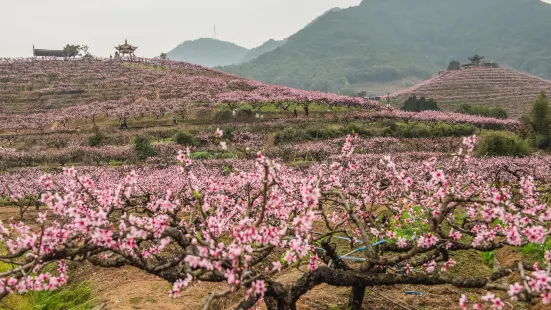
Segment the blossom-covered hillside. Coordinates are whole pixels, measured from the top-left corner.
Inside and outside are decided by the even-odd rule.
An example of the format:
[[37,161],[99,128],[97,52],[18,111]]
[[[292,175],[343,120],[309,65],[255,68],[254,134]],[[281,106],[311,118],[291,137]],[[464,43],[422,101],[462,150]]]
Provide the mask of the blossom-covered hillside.
[[259,107],[268,104],[285,105],[289,102],[304,104],[316,102],[332,105],[359,106],[371,109],[379,107],[376,103],[357,98],[339,96],[325,93],[299,90],[291,88],[266,84],[241,78],[197,65],[181,62],[142,59],[133,62],[98,59],[89,60],[48,61],[33,59],[0,59],[0,128],[35,128],[49,125],[54,122],[64,122],[73,118],[92,118],[99,114],[126,116],[149,114],[162,115],[169,113],[177,113],[188,108],[193,104],[208,109],[220,103],[247,102]]

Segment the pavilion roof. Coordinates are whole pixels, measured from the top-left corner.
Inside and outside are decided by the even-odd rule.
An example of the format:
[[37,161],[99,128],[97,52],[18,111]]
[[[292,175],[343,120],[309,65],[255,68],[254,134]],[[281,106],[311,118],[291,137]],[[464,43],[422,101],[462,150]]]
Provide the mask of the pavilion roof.
[[137,46],[133,46],[127,43],[127,40],[125,40],[125,43],[121,45],[114,47],[119,51],[134,51],[138,48]]

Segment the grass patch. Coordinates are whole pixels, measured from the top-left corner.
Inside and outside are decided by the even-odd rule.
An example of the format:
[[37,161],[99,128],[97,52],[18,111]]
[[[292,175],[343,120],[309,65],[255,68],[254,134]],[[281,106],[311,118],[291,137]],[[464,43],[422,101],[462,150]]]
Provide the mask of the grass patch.
[[[97,305],[93,295],[91,285],[88,281],[77,282],[70,283],[66,286],[54,291],[36,291],[30,292],[20,295],[15,294],[9,295],[0,301],[0,310],[11,310],[13,309],[22,310],[85,310],[92,309]],[[4,272],[12,268],[8,263],[0,263],[0,272]],[[53,265],[47,265],[44,271],[53,271]]]
[[6,198],[0,197],[0,206],[2,207],[11,206],[14,204],[12,203]]
[[32,292],[21,295],[11,295],[5,298],[0,305],[0,309],[37,310],[84,310],[93,309],[96,304],[93,296],[91,287],[88,282],[80,282],[78,283],[74,283],[62,289],[54,291],[48,291]]
[[109,162],[108,166],[113,167],[119,167],[125,164],[125,162],[118,160],[113,160],[109,161]]
[[521,248],[521,252],[524,257],[534,262],[538,261],[543,262],[544,262],[544,258],[545,252],[551,250],[551,239],[548,238],[544,244],[538,244],[530,243],[526,245]]
[[489,266],[487,267],[493,268],[495,260],[495,251],[490,251],[488,252],[481,252],[480,254],[485,264]]
[[212,153],[203,151],[201,152],[195,152],[190,154],[190,158],[193,160],[199,160],[218,159],[231,159],[239,157],[236,154],[232,153]]

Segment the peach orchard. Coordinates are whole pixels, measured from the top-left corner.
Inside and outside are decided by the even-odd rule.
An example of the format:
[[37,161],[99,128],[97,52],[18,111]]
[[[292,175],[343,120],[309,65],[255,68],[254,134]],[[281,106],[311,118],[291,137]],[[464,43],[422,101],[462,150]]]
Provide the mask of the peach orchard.
[[[109,175],[114,169],[104,169],[104,183],[75,168],[64,168],[62,175],[43,174],[30,192],[23,192],[24,184],[37,176],[22,172],[15,177],[20,184],[9,183],[4,175],[2,185],[14,204],[31,195],[38,197],[40,212],[34,225],[13,220],[0,224],[0,235],[5,247],[0,260],[12,267],[0,274],[0,291],[3,296],[41,290],[55,290],[68,282],[67,264],[88,262],[107,269],[129,265],[171,282],[170,298],[179,298],[186,288],[200,282],[225,282],[226,288],[211,294],[203,307],[208,310],[215,299],[237,293],[242,299],[236,309],[248,309],[262,302],[269,309],[296,309],[299,298],[320,284],[351,288],[349,307],[360,310],[366,288],[396,284],[453,285],[459,288],[481,288],[488,292],[476,301],[465,294],[456,302],[463,309],[504,308],[506,302],[517,300],[526,302],[541,301],[547,305],[551,300],[551,255],[548,251],[541,263],[531,264],[521,261],[494,271],[490,277],[470,277],[454,276],[449,273],[457,263],[455,253],[463,251],[486,252],[501,248],[545,243],[550,232],[551,212],[547,203],[550,177],[549,164],[543,161],[515,166],[514,160],[497,165],[470,157],[477,140],[475,136],[463,138],[463,146],[451,157],[415,161],[384,156],[376,159],[353,153],[356,136],[347,136],[340,152],[327,161],[302,170],[285,166],[258,153],[249,155],[253,158],[234,161],[229,168],[216,170],[190,160],[189,151],[181,150],[177,156],[180,165],[167,168],[171,171],[141,177],[135,170],[118,177]],[[277,282],[276,275],[289,268],[299,268],[304,274],[290,285]],[[513,273],[519,274],[517,282],[506,282]],[[225,133],[217,129],[214,139],[220,140]]]

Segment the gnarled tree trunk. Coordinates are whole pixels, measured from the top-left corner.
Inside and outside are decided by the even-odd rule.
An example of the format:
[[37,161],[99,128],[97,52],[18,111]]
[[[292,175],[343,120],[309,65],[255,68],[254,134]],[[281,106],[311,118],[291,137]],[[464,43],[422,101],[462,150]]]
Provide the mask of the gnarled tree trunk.
[[348,309],[353,310],[361,310],[366,288],[361,286],[353,286],[351,292],[349,299]]

